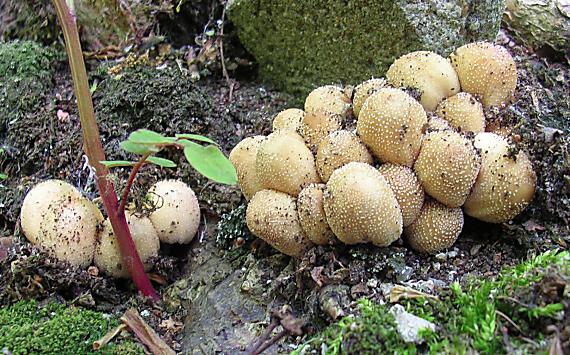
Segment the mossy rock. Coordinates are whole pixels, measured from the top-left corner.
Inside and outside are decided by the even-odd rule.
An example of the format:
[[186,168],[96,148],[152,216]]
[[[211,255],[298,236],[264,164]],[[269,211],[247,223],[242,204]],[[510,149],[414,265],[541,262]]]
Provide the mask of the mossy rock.
[[304,95],[316,86],[340,81],[345,84],[355,84],[374,76],[382,76],[392,62],[401,55],[418,50],[431,50],[443,55],[448,54],[457,47],[476,40],[493,40],[498,33],[504,1],[446,1],[434,0],[400,1],[384,0],[380,1],[358,0],[343,1],[333,0],[303,1],[279,0],[234,0],[228,6],[229,16],[237,28],[239,36],[243,44],[259,62],[262,78],[279,88],[299,96]]

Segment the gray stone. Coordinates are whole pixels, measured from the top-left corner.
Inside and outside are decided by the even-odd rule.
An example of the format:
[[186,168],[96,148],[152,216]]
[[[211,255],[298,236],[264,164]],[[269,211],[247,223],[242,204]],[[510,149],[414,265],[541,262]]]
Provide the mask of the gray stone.
[[262,77],[279,88],[295,94],[304,95],[315,86],[337,82],[345,84],[356,84],[373,76],[382,76],[393,61],[401,55],[418,50],[431,50],[445,56],[459,46],[476,40],[494,40],[498,32],[504,5],[504,0],[395,0],[350,0],[346,1],[332,0],[304,1],[282,0],[235,0],[228,3],[228,15],[237,28],[239,37],[247,50],[251,52],[259,64]]
[[407,312],[403,306],[397,304],[390,308],[389,312],[394,316],[397,327],[397,330],[402,340],[408,343],[413,343],[420,344],[424,341],[419,331],[426,328],[432,331],[436,331],[436,325],[424,319]]

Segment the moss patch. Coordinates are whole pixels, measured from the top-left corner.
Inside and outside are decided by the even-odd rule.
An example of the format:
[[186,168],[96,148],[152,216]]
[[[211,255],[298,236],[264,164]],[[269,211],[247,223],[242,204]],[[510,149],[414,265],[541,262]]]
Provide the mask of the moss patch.
[[300,347],[294,354],[308,353],[310,349],[327,349],[326,354],[369,353],[389,352],[394,353],[414,353],[419,352],[461,354],[475,350],[479,353],[505,353],[515,351],[523,353],[547,352],[552,339],[557,335],[565,351],[570,350],[570,340],[564,332],[569,331],[570,256],[568,252],[549,251],[534,257],[513,268],[506,268],[493,280],[473,279],[463,287],[456,283],[441,291],[438,300],[420,298],[401,302],[409,312],[434,323],[439,327],[435,333],[424,333],[426,344],[417,347],[404,344],[396,332],[393,318],[388,312],[388,306],[375,304],[361,299],[356,316],[346,316]]
[[[12,305],[0,308],[0,343],[3,349],[13,354],[43,353],[74,354],[90,354],[95,353],[92,348],[93,342],[99,339],[111,329],[119,324],[117,319],[104,314],[80,308],[68,307],[58,304],[50,303],[41,307],[37,302],[33,301],[21,301]],[[143,349],[138,345],[130,341],[125,341],[118,344],[110,344],[97,353],[102,354],[144,354]]]

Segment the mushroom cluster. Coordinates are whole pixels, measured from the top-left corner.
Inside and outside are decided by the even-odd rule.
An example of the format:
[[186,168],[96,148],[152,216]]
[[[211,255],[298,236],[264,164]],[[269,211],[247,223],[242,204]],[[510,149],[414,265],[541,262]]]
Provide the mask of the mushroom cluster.
[[[70,184],[60,180],[48,180],[34,186],[27,194],[22,204],[20,220],[23,232],[28,240],[59,260],[66,261],[77,267],[85,267],[94,263],[101,271],[110,276],[121,278],[128,277],[128,273],[122,262],[118,244],[109,220],[104,218],[96,204],[81,195],[80,191]],[[196,234],[200,221],[200,210],[197,198],[191,188],[181,181],[173,180],[158,181],[149,191],[147,198],[154,208],[149,216],[140,216],[129,210],[125,211],[127,223],[141,260],[148,269],[151,257],[157,256],[160,248],[160,243],[189,243]]]
[[436,253],[453,245],[463,228],[464,213],[486,222],[501,223],[512,219],[531,202],[535,189],[536,176],[529,158],[507,138],[490,132],[484,109],[495,106],[499,112],[513,100],[517,79],[515,62],[504,48],[490,43],[478,42],[459,47],[448,59],[426,50],[410,53],[396,60],[383,78],[373,78],[351,89],[328,85],[315,89],[306,99],[304,109],[287,109],[274,118],[271,135],[246,138],[231,151],[230,158],[238,173],[238,183],[248,203],[246,221],[251,232],[285,254],[300,258],[311,245],[371,243],[378,246],[387,246],[403,235],[408,245],[419,252]]

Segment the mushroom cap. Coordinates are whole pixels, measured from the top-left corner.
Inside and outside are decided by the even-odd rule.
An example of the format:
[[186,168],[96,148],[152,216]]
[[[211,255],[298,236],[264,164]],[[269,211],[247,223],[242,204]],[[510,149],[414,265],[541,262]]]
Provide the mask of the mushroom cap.
[[447,121],[455,128],[463,132],[468,131],[474,132],[476,133],[485,131],[485,117],[482,104],[476,100],[476,98],[470,94],[465,92],[461,92],[442,101],[437,107],[436,114],[443,119]]
[[340,130],[332,133],[322,140],[318,147],[316,157],[316,166],[319,174],[323,182],[327,182],[333,171],[350,162],[361,162],[371,164],[373,163],[373,158],[366,147],[354,133],[344,130]]
[[246,212],[246,222],[249,229],[255,236],[262,239],[276,249],[285,254],[291,256],[298,258],[302,258],[308,249],[312,248],[312,243],[307,239],[300,225],[297,211],[295,198],[284,193],[272,190],[261,190],[255,194],[249,203]]
[[299,130],[309,148],[314,151],[321,141],[331,133],[340,129],[341,129],[341,125],[342,117],[339,115],[331,112],[323,111],[315,111],[309,112],[303,117]]
[[292,196],[296,197],[303,188],[312,183],[316,183],[320,182],[316,169],[313,155],[300,136],[296,133],[284,131],[279,131],[271,134],[263,141],[258,149],[256,160],[256,169],[258,180],[264,189],[271,189],[287,193]]
[[444,119],[441,118],[434,114],[428,116],[429,117],[428,121],[425,132],[441,131],[448,130],[453,130],[453,128],[450,124],[449,122]]
[[378,170],[366,163],[352,162],[334,171],[327,183],[327,189],[324,195],[324,205],[326,218],[332,230],[339,240],[347,244],[365,243],[370,242],[378,246],[386,246],[398,239],[402,232],[402,214],[397,200],[394,193],[386,180]]
[[317,111],[328,111],[339,115],[345,118],[349,115],[351,107],[351,101],[342,88],[331,85],[326,85],[314,89],[306,98],[304,108],[306,113]]
[[150,214],[149,218],[153,225],[161,242],[171,244],[176,243],[185,244],[190,242],[194,237],[200,225],[200,209],[198,201],[194,192],[188,185],[181,181],[177,180],[162,180],[154,184],[149,190],[148,197],[157,208]]
[[295,132],[297,131],[305,114],[303,110],[295,108],[291,108],[282,111],[277,114],[274,119],[272,125],[273,131],[284,130]]
[[415,174],[411,168],[404,166],[387,163],[380,166],[379,171],[384,177],[392,189],[400,207],[403,219],[403,227],[406,227],[412,223],[419,215],[424,201],[425,195],[424,190]]
[[418,218],[409,226],[404,229],[405,238],[411,247],[418,252],[435,254],[436,253],[450,247],[454,244],[462,230],[464,222],[463,211],[459,208],[454,208],[448,207],[434,200],[427,200],[424,204]]
[[51,255],[62,261],[66,261],[75,266],[80,267],[86,267],[92,263],[95,246],[98,227],[103,221],[103,217],[96,205],[92,202],[84,198],[75,198],[64,197],[52,202],[41,217],[40,232],[36,242]]
[[485,107],[494,106],[499,106],[507,103],[512,97],[516,88],[517,80],[517,72],[515,62],[507,50],[503,47],[486,42],[478,42],[467,44],[458,48],[455,52],[450,55],[451,62],[456,71],[463,90],[471,94],[480,96],[482,102]]
[[315,244],[320,245],[327,245],[335,243],[336,239],[326,220],[323,201],[323,194],[326,187],[324,184],[311,184],[303,189],[299,195],[297,201],[297,205],[299,220],[302,229],[309,240]]
[[481,159],[470,140],[459,133],[454,131],[438,131],[427,134],[424,139],[420,153],[413,167],[426,193],[445,205],[451,207],[460,207],[465,201],[475,181],[481,165]]
[[[102,230],[99,233],[94,255],[94,263],[101,271],[110,276],[118,278],[129,278],[128,269],[123,264],[119,246],[115,236],[109,219],[108,218],[104,221]],[[160,246],[160,241],[157,233],[149,218],[145,217],[138,217],[127,210],[125,213],[131,236],[134,242],[139,256],[145,267],[145,271],[151,267],[147,262],[152,256],[157,256]]]
[[536,188],[536,175],[532,167],[532,163],[523,151],[516,152],[515,147],[504,138],[492,133],[480,133],[476,135],[474,145],[481,153],[482,160],[480,172],[470,194],[465,202],[464,209],[466,214],[486,222],[495,223],[505,222],[513,218],[525,209],[532,199]]
[[52,179],[44,181],[34,186],[26,195],[22,203],[20,219],[22,229],[25,236],[32,244],[36,244],[40,230],[40,225],[47,210],[50,205],[57,201],[76,198],[81,198],[81,194],[73,185],[61,180]]
[[414,99],[402,90],[390,88],[385,88],[379,90],[368,98],[361,109],[357,125],[357,131],[363,143],[369,147],[377,158],[382,162],[386,162],[412,167],[420,149],[424,127],[427,122],[427,116],[422,106]]
[[446,59],[435,53],[427,51],[417,51],[404,55],[399,58],[391,65],[386,74],[386,78],[390,84],[396,87],[405,87],[419,89],[421,92],[420,102],[426,111],[434,111],[440,101],[459,92],[460,90],[460,84],[457,75],[450,62]]
[[230,153],[229,159],[235,168],[237,173],[239,187],[247,200],[251,199],[254,194],[262,188],[257,178],[256,169],[256,157],[258,149],[265,137],[266,136],[253,136],[244,139],[235,146]]
[[353,102],[353,110],[354,114],[357,119],[363,105],[367,98],[378,90],[389,86],[386,80],[382,78],[372,78],[360,84],[356,87],[354,91]]

